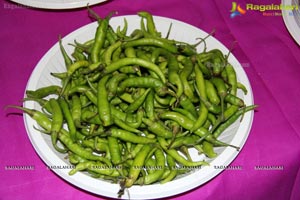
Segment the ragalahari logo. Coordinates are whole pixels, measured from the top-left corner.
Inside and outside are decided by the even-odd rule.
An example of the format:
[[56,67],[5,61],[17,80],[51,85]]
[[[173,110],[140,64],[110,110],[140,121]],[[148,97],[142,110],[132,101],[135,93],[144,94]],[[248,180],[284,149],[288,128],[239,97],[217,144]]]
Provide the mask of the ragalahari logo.
[[241,7],[240,5],[235,2],[232,2],[232,8],[230,12],[231,12],[230,17],[233,18],[237,16],[240,16],[245,14],[246,12],[246,10],[242,8]]

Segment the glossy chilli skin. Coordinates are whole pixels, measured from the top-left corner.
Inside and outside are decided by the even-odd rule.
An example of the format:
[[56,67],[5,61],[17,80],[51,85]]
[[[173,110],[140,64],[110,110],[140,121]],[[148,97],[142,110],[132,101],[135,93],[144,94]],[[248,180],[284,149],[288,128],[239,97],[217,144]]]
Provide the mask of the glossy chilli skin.
[[50,74],[61,80],[61,86],[52,85],[26,92],[27,96],[24,101],[35,101],[42,106],[42,111],[16,106],[10,106],[21,110],[32,117],[37,123],[41,132],[50,135],[53,147],[56,151],[67,155],[71,164],[76,165],[68,174],[73,175],[80,171],[84,171],[94,177],[120,184],[119,197],[123,194],[125,189],[137,185],[146,185],[156,183],[164,184],[177,178],[177,176],[190,170],[177,170],[178,167],[193,167],[210,165],[206,160],[199,160],[190,154],[190,149],[195,149],[201,154],[208,158],[219,156],[214,152],[215,147],[233,148],[240,150],[236,145],[222,142],[218,139],[221,134],[247,112],[255,109],[257,105],[245,105],[242,98],[236,95],[239,88],[246,94],[247,88],[237,80],[236,74],[223,52],[217,49],[199,51],[197,45],[193,45],[167,38],[163,38],[155,26],[155,21],[150,13],[143,11],[138,13],[141,18],[141,27],[127,34],[127,24],[114,30],[109,23],[111,15],[102,19],[94,13],[98,21],[98,25],[94,38],[81,44],[75,41],[74,51],[71,55],[67,55],[60,38],[59,43],[66,70],[61,73],[54,72]]

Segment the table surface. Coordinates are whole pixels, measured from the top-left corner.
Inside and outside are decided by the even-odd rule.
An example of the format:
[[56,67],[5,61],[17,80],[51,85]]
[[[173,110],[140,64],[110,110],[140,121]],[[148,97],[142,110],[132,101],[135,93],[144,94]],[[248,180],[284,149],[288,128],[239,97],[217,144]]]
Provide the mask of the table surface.
[[[260,106],[255,113],[252,129],[244,147],[238,156],[230,165],[241,166],[243,170],[225,170],[219,175],[207,183],[183,194],[170,197],[176,199],[295,199],[300,199],[300,122],[300,108],[299,104],[300,84],[300,52],[299,47],[294,41],[287,30],[279,11],[270,11],[268,16],[261,11],[248,10],[244,15],[230,18],[230,12],[232,5],[232,1],[227,1],[167,0],[162,1],[136,0],[108,0],[110,1],[91,7],[101,16],[105,16],[109,11],[116,10],[118,15],[136,14],[137,11],[146,10],[156,15],[172,18],[191,24],[207,32],[216,29],[215,37],[219,40],[228,48],[236,41],[233,53],[243,65],[251,83],[254,95],[254,102]],[[40,159],[30,142],[25,129],[22,115],[12,115],[4,107],[8,104],[19,104],[24,94],[25,87],[31,73],[38,62],[51,46],[56,43],[59,35],[64,36],[76,29],[91,22],[86,9],[61,10],[57,11],[51,10],[35,9],[8,1],[1,0],[0,7],[1,38],[0,71],[0,84],[2,95],[0,102],[1,107],[0,124],[1,141],[0,186],[0,199],[33,199],[37,196],[43,199],[107,199],[84,191],[66,182],[46,167],[45,163]],[[270,0],[250,1],[241,0],[237,2],[244,6],[248,3],[259,4],[270,4]],[[33,166],[34,170],[9,170],[9,166]],[[260,166],[267,167],[272,165],[281,169],[258,170]],[[280,4],[280,1],[274,0],[273,4]]]

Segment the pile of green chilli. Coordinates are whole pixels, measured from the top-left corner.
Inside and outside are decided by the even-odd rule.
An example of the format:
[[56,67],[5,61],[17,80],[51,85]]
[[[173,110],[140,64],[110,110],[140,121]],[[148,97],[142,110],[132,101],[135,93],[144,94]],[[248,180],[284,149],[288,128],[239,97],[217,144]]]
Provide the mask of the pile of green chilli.
[[227,62],[228,55],[224,55],[218,48],[208,51],[204,48],[203,52],[197,52],[196,48],[200,43],[205,45],[205,38],[194,45],[162,37],[161,33],[157,31],[152,14],[143,11],[137,13],[141,18],[140,29],[136,29],[128,36],[126,19],[124,19],[124,27],[115,30],[109,25],[110,15],[103,19],[91,12],[97,20],[98,24],[94,38],[84,43],[74,42],[74,50],[71,56],[67,54],[60,39],[59,44],[65,63],[66,71],[62,73],[50,73],[61,80],[61,85],[53,85],[40,88],[34,91],[27,89],[24,101],[35,101],[41,105],[42,111],[16,106],[11,106],[22,110],[33,118],[42,129],[40,131],[50,135],[53,146],[58,152],[67,154],[68,161],[75,167],[68,173],[72,175],[79,171],[83,171],[94,177],[120,184],[119,196],[123,194],[125,188],[129,188],[133,185],[145,185],[155,183],[165,183],[172,180],[178,175],[188,172],[190,167],[208,165],[207,160],[193,161],[189,153],[191,148],[197,149],[198,153],[212,159],[217,156],[214,147],[229,146],[240,149],[217,139],[223,131],[241,117],[245,112],[255,109],[257,105],[245,105],[242,99],[237,96],[237,90],[241,89],[246,95],[247,90],[243,84],[237,81],[236,73],[232,65]]

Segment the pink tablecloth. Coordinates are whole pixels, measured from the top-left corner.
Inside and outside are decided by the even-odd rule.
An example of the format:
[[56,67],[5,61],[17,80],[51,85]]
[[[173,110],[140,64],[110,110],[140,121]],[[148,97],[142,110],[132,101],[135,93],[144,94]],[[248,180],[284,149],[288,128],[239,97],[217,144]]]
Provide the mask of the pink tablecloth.
[[[149,0],[111,0],[106,3],[94,6],[93,9],[102,16],[113,10],[118,11],[118,15],[133,14],[140,10],[147,10],[153,14],[177,19],[189,23],[202,29],[207,32],[216,29],[215,37],[229,48],[234,41],[238,41],[233,52],[237,59],[242,63],[252,85],[255,103],[261,105],[255,115],[252,128],[248,139],[243,149],[231,165],[235,166],[241,166],[243,170],[226,170],[222,173],[207,183],[183,194],[170,197],[176,199],[271,199],[275,200],[290,199],[300,199],[300,105],[299,97],[300,91],[300,50],[287,31],[281,16],[265,16],[259,11],[248,10],[244,15],[230,18],[230,12],[232,5],[232,1],[165,0],[161,1]],[[8,111],[2,110],[5,105],[18,103],[23,96],[26,84],[31,73],[38,61],[57,40],[59,33],[63,36],[82,26],[92,22],[87,16],[87,9],[81,9],[58,11],[34,9],[7,1],[1,0],[0,6],[1,40],[0,68],[1,106],[0,127],[1,139],[0,186],[0,199],[97,199],[105,198],[84,191],[66,182],[46,167],[45,163],[37,155],[28,138],[21,115],[7,115]],[[21,166],[32,166],[34,170],[8,170],[10,165]],[[238,0],[242,7],[247,3],[262,4],[270,4],[270,1],[250,1]],[[281,170],[258,170],[258,166],[279,166]],[[280,4],[279,0],[275,0],[271,3]],[[279,11],[267,11],[275,13]]]

